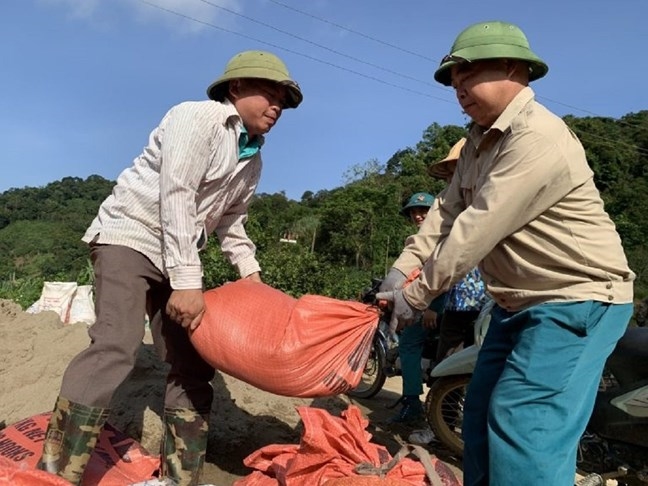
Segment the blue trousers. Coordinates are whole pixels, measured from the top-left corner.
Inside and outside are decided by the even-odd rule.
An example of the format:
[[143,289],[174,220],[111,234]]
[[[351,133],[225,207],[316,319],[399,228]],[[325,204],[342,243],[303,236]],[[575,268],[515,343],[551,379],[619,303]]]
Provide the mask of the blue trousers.
[[430,331],[422,326],[422,321],[420,320],[415,323],[403,329],[399,337],[399,355],[401,363],[403,395],[420,396],[423,392],[421,362],[423,350],[427,335]]
[[632,304],[609,304],[592,301],[540,304],[513,314],[495,306],[489,328],[478,357],[475,372],[468,388],[464,412],[463,434],[464,444],[464,486],[547,486],[573,486],[574,480],[577,446],[592,411],[600,378],[605,361],[626,329],[633,310]]

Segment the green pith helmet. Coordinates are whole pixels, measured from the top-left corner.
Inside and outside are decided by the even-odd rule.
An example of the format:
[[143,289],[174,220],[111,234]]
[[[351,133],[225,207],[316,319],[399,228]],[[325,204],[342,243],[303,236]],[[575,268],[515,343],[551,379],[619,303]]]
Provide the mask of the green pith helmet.
[[261,51],[244,51],[231,58],[225,68],[223,75],[211,84],[207,90],[208,97],[217,101],[223,101],[227,93],[229,80],[247,78],[252,78],[268,80],[284,85],[287,89],[286,108],[295,108],[303,101],[303,96],[298,84],[291,78],[284,62],[272,53]]
[[400,214],[406,217],[409,217],[409,209],[413,207],[423,207],[430,208],[433,204],[435,199],[433,195],[425,192],[419,192],[412,195],[409,199],[406,205],[400,210]]
[[435,80],[446,86],[451,86],[450,71],[451,67],[462,62],[492,59],[513,59],[526,61],[529,66],[529,80],[533,81],[542,77],[548,72],[548,67],[530,48],[528,40],[520,28],[513,24],[499,21],[490,21],[475,24],[462,31],[457,37],[451,49],[450,54],[444,57],[434,75]]

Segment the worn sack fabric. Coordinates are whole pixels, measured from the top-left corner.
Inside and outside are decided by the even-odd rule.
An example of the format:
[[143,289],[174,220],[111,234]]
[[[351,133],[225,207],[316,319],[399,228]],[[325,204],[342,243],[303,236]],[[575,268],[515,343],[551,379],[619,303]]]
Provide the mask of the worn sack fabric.
[[368,423],[357,406],[351,405],[338,417],[332,416],[325,410],[313,407],[297,407],[298,412],[303,422],[303,432],[299,445],[277,444],[261,448],[244,459],[244,465],[255,470],[251,474],[235,482],[234,486],[404,486],[461,486],[461,482],[448,466],[426,452],[420,461],[409,457],[409,451],[401,449],[393,458],[384,446],[370,442],[371,434],[365,430]]
[[[51,413],[43,413],[20,421],[8,426],[0,432],[0,486],[70,486],[69,482],[55,475],[35,469],[42,452],[43,442]],[[81,486],[123,486],[154,477],[153,473],[159,468],[160,461],[158,456],[151,456],[134,440],[107,423],[102,431],[83,475]]]
[[360,302],[339,300],[317,295],[306,295],[297,299],[265,284],[242,279],[204,293],[206,311],[200,325],[191,335],[191,341],[204,359],[217,369],[258,388],[275,394],[293,397],[319,397],[344,393],[356,387],[361,379],[372,345],[372,340],[378,326],[379,312],[376,308]]

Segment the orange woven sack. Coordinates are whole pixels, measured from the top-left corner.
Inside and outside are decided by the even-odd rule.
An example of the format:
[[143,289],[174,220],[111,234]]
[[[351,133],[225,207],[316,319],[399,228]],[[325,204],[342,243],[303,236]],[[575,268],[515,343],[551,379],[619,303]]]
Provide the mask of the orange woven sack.
[[61,477],[39,470],[23,470],[12,467],[0,465],[0,485],[5,486],[69,486],[72,484]]
[[[81,486],[122,486],[153,478],[153,474],[159,467],[159,457],[150,455],[134,440],[106,423],[103,429],[85,470]],[[20,421],[7,427],[0,432],[0,485],[23,486],[63,486],[71,484],[57,476],[35,469],[40,458],[46,430],[51,413],[43,413]]]
[[[297,410],[303,422],[303,432],[299,445],[277,444],[261,448],[244,459],[244,465],[255,470],[251,474],[235,482],[233,486],[414,486],[461,486],[461,482],[447,465],[432,456],[420,446],[406,445],[393,458],[384,446],[370,442],[372,435],[365,430],[368,423],[357,406],[350,405],[339,417],[331,416],[326,410],[312,407],[298,407]],[[420,461],[406,456],[415,451]]]
[[257,388],[279,395],[295,397],[311,397],[328,396],[346,392],[358,385],[368,358],[379,317],[378,309],[359,302],[339,300],[317,295],[306,295],[297,299],[265,284],[244,279],[204,292],[206,311],[200,325],[191,335],[191,341],[203,358],[214,367]]
[[411,483],[400,479],[389,478],[371,477],[366,476],[360,477],[354,476],[356,477],[351,477],[332,479],[325,482],[322,486],[411,486]]

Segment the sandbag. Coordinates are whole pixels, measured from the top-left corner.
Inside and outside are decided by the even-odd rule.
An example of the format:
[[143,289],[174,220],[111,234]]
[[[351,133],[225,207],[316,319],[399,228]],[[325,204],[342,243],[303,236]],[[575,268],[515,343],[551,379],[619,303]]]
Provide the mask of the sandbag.
[[76,282],[44,282],[40,298],[25,311],[28,313],[37,313],[47,311],[55,311],[59,316],[63,323],[68,323],[70,306],[78,286]]
[[22,470],[11,467],[7,467],[0,465],[0,485],[7,486],[70,486],[71,483],[60,477],[43,471],[35,470]]
[[[244,459],[244,465],[255,470],[251,474],[235,482],[233,486],[312,486],[316,485],[339,486],[343,485],[374,486],[461,486],[460,482],[448,466],[426,452],[426,465],[409,457],[401,451],[393,458],[384,446],[370,442],[372,435],[365,430],[368,423],[357,406],[351,405],[338,417],[331,416],[326,410],[312,407],[298,407],[297,410],[303,422],[303,430],[300,445],[276,444],[261,448]],[[372,469],[376,469],[376,475],[361,476]]]
[[363,477],[351,477],[332,479],[325,482],[322,486],[411,486],[411,483],[400,479],[373,477],[365,476]]
[[40,298],[29,307],[26,312],[32,314],[48,311],[55,311],[59,316],[61,320],[64,324],[71,324],[81,322],[91,325],[95,322],[95,311],[93,293],[91,285],[79,285],[75,282],[44,282]]
[[92,285],[79,285],[76,289],[75,293],[70,305],[69,314],[66,323],[80,323],[82,322],[91,325],[95,322],[96,318]]
[[279,395],[294,397],[319,397],[344,393],[356,387],[361,379],[372,345],[372,340],[378,326],[379,310],[360,302],[339,300],[322,296],[308,295],[296,299],[263,283],[242,279],[204,293],[206,311],[199,326],[191,335],[191,341],[202,357],[214,367],[257,388]]
[[[159,457],[150,455],[134,440],[107,423],[103,429],[84,473],[82,486],[122,486],[153,478],[153,474],[159,467]],[[70,483],[57,476],[35,469],[42,452],[42,445],[51,413],[44,413],[20,421],[0,431],[0,485],[25,486],[69,486]]]

